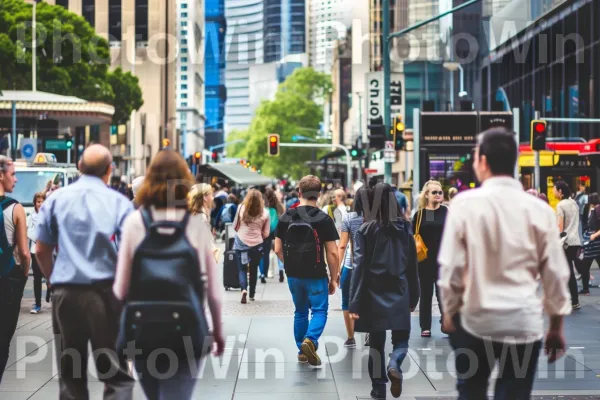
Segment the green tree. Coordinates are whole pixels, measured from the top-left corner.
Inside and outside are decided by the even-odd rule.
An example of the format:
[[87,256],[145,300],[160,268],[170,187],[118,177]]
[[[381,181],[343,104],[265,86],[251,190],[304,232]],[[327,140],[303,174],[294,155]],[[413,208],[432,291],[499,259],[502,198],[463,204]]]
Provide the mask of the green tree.
[[[323,102],[332,87],[330,77],[309,67],[296,69],[279,87],[274,100],[270,101],[263,101],[257,110],[248,131],[239,131],[234,134],[236,140],[240,138],[244,140],[243,146],[230,145],[227,150],[235,157],[246,158],[254,165],[260,168],[266,176],[280,177],[286,174],[293,178],[299,178],[309,170],[304,163],[312,159],[314,149],[281,148],[280,157],[271,157],[267,155],[267,137],[269,133],[279,133],[282,142],[292,142],[292,136],[299,135],[315,139],[323,114]],[[228,141],[233,139],[230,133]],[[316,153],[322,154],[322,151]]]
[[[132,109],[139,109],[143,103],[141,90],[135,77],[117,71],[109,72],[110,51],[108,42],[99,36],[86,20],[60,6],[55,6],[42,2],[37,5],[36,25],[37,33],[37,90],[58,94],[74,96],[90,101],[101,101],[115,106],[115,121],[122,123],[126,122]],[[0,0],[0,89],[27,90],[31,89],[32,35],[32,6],[21,0]]]

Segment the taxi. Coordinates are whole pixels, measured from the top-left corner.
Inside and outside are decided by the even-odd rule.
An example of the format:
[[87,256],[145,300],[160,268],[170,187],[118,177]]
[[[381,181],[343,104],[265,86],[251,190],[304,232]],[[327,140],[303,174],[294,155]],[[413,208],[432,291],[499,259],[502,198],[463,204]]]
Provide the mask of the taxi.
[[54,154],[50,153],[38,153],[30,164],[23,160],[15,160],[15,168],[17,181],[13,193],[9,196],[14,198],[22,204],[28,216],[34,210],[33,199],[35,194],[39,192],[45,192],[49,187],[54,189],[66,186],[76,181],[80,175],[78,170],[75,164],[58,163]]

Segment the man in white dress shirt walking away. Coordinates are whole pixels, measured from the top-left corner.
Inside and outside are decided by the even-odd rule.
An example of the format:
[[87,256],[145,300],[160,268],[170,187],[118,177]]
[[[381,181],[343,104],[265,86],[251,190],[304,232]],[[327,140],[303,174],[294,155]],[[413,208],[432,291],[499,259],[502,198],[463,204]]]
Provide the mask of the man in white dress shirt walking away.
[[[498,378],[495,389],[495,400],[524,400],[530,398],[544,332],[543,308],[550,317],[550,325],[546,335],[545,348],[549,362],[555,361],[564,351],[563,317],[571,312],[570,296],[567,287],[569,269],[560,241],[554,212],[547,204],[525,192],[520,182],[512,177],[518,153],[513,133],[503,128],[493,128],[478,135],[473,168],[483,187],[461,193],[454,198],[447,219],[438,260],[441,266],[439,280],[444,313],[444,327],[450,334],[451,344],[456,351],[457,388],[460,400],[487,399],[488,380],[496,362],[500,361]],[[538,295],[538,273],[541,278],[545,295],[542,300]]]

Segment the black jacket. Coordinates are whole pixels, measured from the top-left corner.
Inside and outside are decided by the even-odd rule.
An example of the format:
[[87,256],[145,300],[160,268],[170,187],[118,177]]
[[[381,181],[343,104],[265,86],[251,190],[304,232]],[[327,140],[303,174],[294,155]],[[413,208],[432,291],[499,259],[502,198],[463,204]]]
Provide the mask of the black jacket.
[[409,222],[401,220],[386,227],[380,227],[378,222],[374,221],[362,225],[356,235],[356,245],[354,250],[355,266],[351,280],[349,312],[359,314],[359,318],[355,323],[355,330],[359,332],[376,332],[390,330],[410,330],[411,316],[410,309],[415,307],[419,300],[420,293],[417,266],[416,246],[411,231]]

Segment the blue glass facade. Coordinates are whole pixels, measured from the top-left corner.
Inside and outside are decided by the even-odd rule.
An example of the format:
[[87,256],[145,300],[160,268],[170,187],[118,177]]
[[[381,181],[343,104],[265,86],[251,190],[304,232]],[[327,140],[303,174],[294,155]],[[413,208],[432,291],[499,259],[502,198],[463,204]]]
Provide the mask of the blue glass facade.
[[306,52],[306,23],[305,4],[304,0],[264,0],[264,8],[265,50],[264,59],[265,62],[276,62],[287,55],[294,54],[301,54]]
[[225,8],[224,0],[206,0],[205,5],[205,36],[206,40],[205,45],[205,137],[205,146],[208,147],[224,143],[224,127],[225,103],[227,96],[225,85],[225,35],[226,31]]

